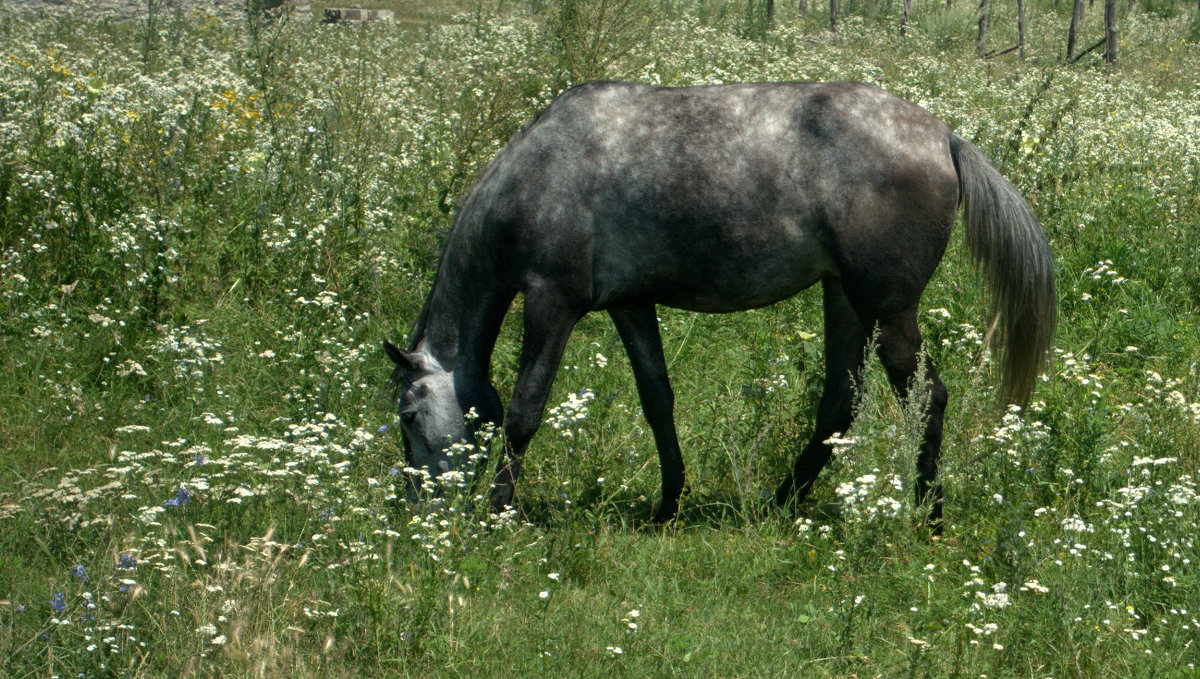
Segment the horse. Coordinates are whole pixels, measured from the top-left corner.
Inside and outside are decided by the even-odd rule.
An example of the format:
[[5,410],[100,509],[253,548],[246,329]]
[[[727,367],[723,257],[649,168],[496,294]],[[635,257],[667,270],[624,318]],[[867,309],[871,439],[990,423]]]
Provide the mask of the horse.
[[[731,84],[672,88],[620,82],[592,82],[573,87],[557,97],[497,154],[459,203],[430,292],[411,331],[409,349],[383,344],[392,362],[406,462],[433,477],[467,465],[455,444],[469,444],[485,422],[503,430],[503,454],[492,479],[489,504],[496,513],[510,506],[524,454],[539,424],[572,327],[589,311],[607,311],[628,354],[645,418],[653,433],[662,472],[661,499],[653,520],[672,521],[686,480],[674,422],[674,403],[657,322],[656,305],[712,314],[769,306],[819,282],[823,288],[825,375],[813,432],[774,496],[780,506],[803,500],[833,453],[829,438],[847,431],[853,419],[853,382],[873,345],[899,398],[916,388],[927,406],[917,462],[916,500],[934,526],[942,517],[942,493],[936,480],[948,392],[922,349],[917,303],[944,253],[961,203],[968,249],[991,289],[994,334],[1003,371],[998,395],[1005,403],[1026,404],[1052,344],[1057,316],[1052,251],[1029,204],[980,152],[927,110],[869,84],[849,82]],[[504,317],[518,292],[524,296],[523,342],[507,415],[489,378],[491,355]]]

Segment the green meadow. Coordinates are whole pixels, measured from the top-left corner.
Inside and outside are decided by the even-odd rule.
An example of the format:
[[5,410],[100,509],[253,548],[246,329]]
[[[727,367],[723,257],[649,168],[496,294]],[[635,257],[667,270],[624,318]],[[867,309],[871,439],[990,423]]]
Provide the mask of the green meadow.
[[[0,9],[0,675],[7,677],[603,677],[1200,677],[1200,20],[1196,6],[1158,0],[1119,3],[1119,63],[1107,67],[1096,52],[1064,65],[1070,4],[1037,0],[1028,7],[1026,56],[977,57],[975,3],[916,0],[905,36],[898,31],[899,1],[845,3],[836,34],[828,31],[828,6],[778,1],[771,27],[762,2],[610,0],[392,2],[394,23],[325,26],[296,13],[265,21],[225,20],[152,2],[140,21]],[[981,148],[1030,201],[1055,251],[1060,317],[1053,358],[1024,412],[997,405],[998,372],[984,340],[990,301],[963,245],[961,224],[921,306],[926,348],[951,393],[943,454],[946,530],[933,538],[911,502],[921,408],[896,401],[876,360],[858,380],[857,419],[809,498],[789,514],[765,503],[810,432],[823,376],[820,288],[769,308],[725,316],[659,309],[689,484],[675,524],[646,525],[658,496],[658,460],[620,341],[606,314],[588,315],[575,330],[517,489],[515,511],[492,518],[470,482],[417,505],[404,501],[406,474],[383,340],[402,343],[431,285],[456,202],[506,140],[567,86],[599,77],[669,85],[778,80],[868,81],[924,106]],[[497,344],[492,379],[507,400],[520,351],[518,298]],[[1016,44],[1016,7],[993,3],[988,48]],[[1079,45],[1102,38],[1102,7],[1087,7]]]

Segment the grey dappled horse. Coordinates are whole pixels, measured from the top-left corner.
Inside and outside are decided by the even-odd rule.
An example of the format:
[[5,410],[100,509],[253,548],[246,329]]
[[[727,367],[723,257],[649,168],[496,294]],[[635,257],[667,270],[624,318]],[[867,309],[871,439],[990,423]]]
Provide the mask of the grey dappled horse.
[[[628,352],[643,409],[657,444],[663,481],[656,521],[674,517],[684,484],[684,468],[673,420],[673,404],[654,305],[715,313],[740,311],[781,301],[820,281],[824,287],[826,376],[813,434],[775,496],[780,505],[805,496],[832,453],[826,439],[849,428],[852,418],[852,377],[864,363],[866,345],[877,328],[877,350],[895,392],[905,398],[922,356],[917,314],[919,299],[946,248],[959,202],[965,206],[966,242],[992,287],[998,338],[1004,342],[1002,400],[1025,403],[1052,341],[1056,315],[1052,254],[1030,207],[974,146],[958,137],[930,113],[875,86],[849,82],[743,84],[679,88],[599,81],[564,92],[499,153],[460,203],[434,283],[412,333],[408,351],[385,343],[400,391],[399,409],[408,462],[435,475],[467,464],[448,444],[473,440],[473,428],[486,421],[504,426],[504,454],[492,483],[491,504],[497,511],[510,504],[523,455],[542,420],[546,400],[572,327],[588,311],[607,310]],[[941,493],[935,482],[947,393],[931,363],[926,362],[927,423],[918,459],[917,502],[928,502],[931,523],[941,518]],[[524,341],[506,421],[488,372],[500,324],[517,292],[524,294]],[[472,425],[463,417],[472,407],[479,416]]]

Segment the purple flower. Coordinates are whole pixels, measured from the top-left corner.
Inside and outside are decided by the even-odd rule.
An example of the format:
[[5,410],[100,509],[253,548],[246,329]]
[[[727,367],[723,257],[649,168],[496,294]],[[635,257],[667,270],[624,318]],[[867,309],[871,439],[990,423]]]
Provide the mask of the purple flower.
[[137,566],[137,560],[132,554],[121,554],[116,565],[119,569],[126,570],[130,570]]
[[74,576],[80,579],[81,582],[87,580],[85,573],[84,566],[81,564],[72,568],[71,573]]
[[55,612],[60,613],[64,612],[67,608],[64,600],[64,593],[60,592],[56,592],[51,596],[49,603],[50,606]]
[[24,609],[26,608],[24,604],[18,604],[16,607],[16,612],[18,613],[22,613],[26,610]]
[[378,433],[382,433],[387,431],[388,427],[389,426],[385,424],[385,425],[380,426],[377,431]]
[[187,503],[190,500],[191,496],[185,485],[180,487],[175,495],[164,503],[164,506],[169,507],[177,507]]
[[400,469],[396,467],[391,467],[389,471],[390,475],[393,476],[398,476],[400,473]]

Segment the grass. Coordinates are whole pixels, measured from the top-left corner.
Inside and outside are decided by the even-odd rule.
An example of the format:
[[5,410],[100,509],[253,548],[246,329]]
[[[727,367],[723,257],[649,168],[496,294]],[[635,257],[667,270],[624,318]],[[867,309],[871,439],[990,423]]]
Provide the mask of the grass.
[[[1120,68],[1061,63],[1068,7],[1030,6],[1028,59],[976,60],[969,7],[916,2],[911,33],[902,41],[883,7],[847,7],[835,40],[816,5],[803,23],[785,2],[769,34],[747,3],[621,3],[621,23],[563,2],[397,4],[397,25],[327,28],[309,22],[227,23],[192,13],[127,23],[0,14],[0,466],[0,674],[7,676],[592,676],[1126,676],[1197,677],[1200,430],[1200,73],[1193,17],[1166,7],[1122,5]],[[987,308],[958,233],[922,303],[926,345],[952,395],[943,458],[947,529],[931,541],[911,505],[913,409],[895,401],[877,364],[862,378],[858,421],[808,501],[792,517],[763,504],[808,433],[821,383],[821,310],[814,290],[771,308],[719,317],[659,309],[690,485],[676,526],[644,527],[658,491],[656,455],[615,330],[602,314],[583,319],[572,338],[550,403],[583,415],[542,429],[532,445],[513,516],[490,520],[466,488],[417,506],[399,500],[401,455],[381,341],[402,339],[428,291],[456,199],[513,132],[573,81],[600,76],[674,85],[743,80],[868,80],[926,106],[984,149],[1033,204],[1056,252],[1061,314],[1055,359],[1026,414],[995,407],[996,374],[981,345]],[[503,397],[510,393],[519,347],[519,299],[498,342],[493,376]],[[992,43],[1013,41],[1014,20],[997,7]],[[1100,35],[1100,12],[1089,13],[1084,36]],[[604,38],[577,52],[578,35]]]

